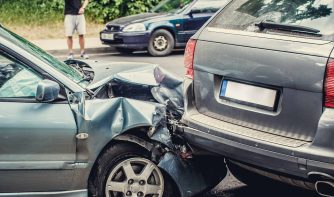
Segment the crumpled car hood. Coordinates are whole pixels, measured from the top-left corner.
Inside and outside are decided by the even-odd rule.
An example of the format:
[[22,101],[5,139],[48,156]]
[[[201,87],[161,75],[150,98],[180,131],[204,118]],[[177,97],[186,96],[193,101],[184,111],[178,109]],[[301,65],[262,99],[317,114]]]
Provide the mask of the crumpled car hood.
[[171,73],[161,68],[157,65],[148,63],[120,62],[113,62],[101,61],[87,60],[81,61],[78,62],[82,62],[90,66],[94,73],[94,78],[92,82],[86,88],[93,91],[98,89],[104,85],[111,82],[115,83],[119,83],[145,87],[150,90],[151,93],[157,102],[165,105],[169,105],[170,108],[174,108],[179,113],[183,113],[183,80]]
[[120,62],[95,61],[91,60],[86,60],[82,62],[86,62],[93,70],[95,75],[93,81],[89,84],[87,88],[94,89],[102,85],[103,85],[109,81],[114,78],[119,79],[123,81],[128,81],[129,83],[140,84],[144,84],[154,86],[158,85],[154,77],[154,69],[157,65],[148,63]]

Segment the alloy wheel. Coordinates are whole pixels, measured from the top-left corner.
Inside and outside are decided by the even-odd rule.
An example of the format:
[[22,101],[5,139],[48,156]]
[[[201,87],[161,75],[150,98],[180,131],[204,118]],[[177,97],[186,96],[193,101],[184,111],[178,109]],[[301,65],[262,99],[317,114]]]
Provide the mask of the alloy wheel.
[[154,48],[159,51],[161,51],[165,50],[168,46],[168,41],[166,37],[161,35],[156,37],[155,36],[153,43]]
[[110,173],[106,183],[105,192],[106,197],[162,197],[164,190],[164,179],[162,174],[160,170],[154,163],[149,160],[142,158],[130,158],[119,163]]

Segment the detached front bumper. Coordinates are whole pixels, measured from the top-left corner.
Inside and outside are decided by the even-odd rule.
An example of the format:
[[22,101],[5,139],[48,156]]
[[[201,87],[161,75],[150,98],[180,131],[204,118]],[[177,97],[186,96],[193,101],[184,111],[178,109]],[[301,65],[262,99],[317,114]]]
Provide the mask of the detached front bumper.
[[116,32],[105,30],[104,30],[100,32],[100,39],[103,45],[104,44],[109,45],[115,47],[125,48],[134,49],[143,49],[147,48],[149,42],[150,36],[150,32],[146,31],[147,32],[120,32],[122,31]]
[[[273,141],[267,141],[259,139],[263,136],[258,135],[240,134],[243,131],[238,131],[232,130],[238,127],[240,129],[238,125],[232,125],[199,113],[194,104],[193,82],[187,78],[184,83],[185,105],[185,113],[182,122],[186,125],[183,129],[183,134],[188,143],[198,147],[203,148],[211,152],[217,153],[227,158],[257,167],[274,173],[281,174],[298,179],[303,180],[312,181],[314,174],[321,173],[334,176],[334,154],[333,143],[329,143],[329,139],[334,140],[333,134],[334,122],[333,118],[334,110],[326,109],[319,123],[318,131],[314,141],[302,143],[298,144],[298,140],[286,142],[286,145],[280,144]],[[279,140],[285,137],[277,136]]]

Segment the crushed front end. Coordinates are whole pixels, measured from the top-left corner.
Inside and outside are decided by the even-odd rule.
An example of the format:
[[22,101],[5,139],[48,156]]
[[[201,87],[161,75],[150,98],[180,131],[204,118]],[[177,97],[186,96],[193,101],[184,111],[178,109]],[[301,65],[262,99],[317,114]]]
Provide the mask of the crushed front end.
[[[79,69],[86,77],[88,85],[86,95],[73,95],[76,99],[72,99],[71,106],[76,117],[79,130],[79,134],[91,136],[90,140],[78,140],[78,161],[93,167],[96,156],[111,141],[122,141],[136,144],[148,150],[151,154],[151,160],[170,176],[177,186],[182,197],[197,195],[209,190],[218,184],[225,176],[227,171],[223,158],[212,155],[190,146],[182,137],[182,125],[180,121],[184,112],[183,89],[183,84],[182,80],[156,65],[149,64],[115,63],[111,67],[110,63],[93,61],[74,61],[65,62]],[[78,176],[82,176],[79,172]]]

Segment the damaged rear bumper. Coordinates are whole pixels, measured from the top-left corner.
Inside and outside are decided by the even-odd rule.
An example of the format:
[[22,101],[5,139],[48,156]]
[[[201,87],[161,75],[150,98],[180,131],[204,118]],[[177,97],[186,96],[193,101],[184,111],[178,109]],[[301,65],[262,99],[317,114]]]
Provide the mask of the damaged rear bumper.
[[200,113],[193,104],[192,98],[196,98],[193,95],[193,80],[185,80],[184,85],[184,94],[187,95],[185,101],[185,111],[181,122],[187,126],[182,128],[182,135],[191,145],[200,147],[206,150],[220,155],[230,160],[236,161],[243,164],[246,168],[263,176],[303,188],[313,190],[315,181],[324,178],[319,174],[326,175],[332,175],[334,171],[333,155],[331,150],[321,147],[317,147],[312,143],[291,139],[287,142],[283,140],[276,140],[284,138],[281,136],[275,136],[276,141],[262,140],[256,135],[251,136],[251,132],[241,134],[236,131],[242,131],[242,128],[233,124],[223,122]]

